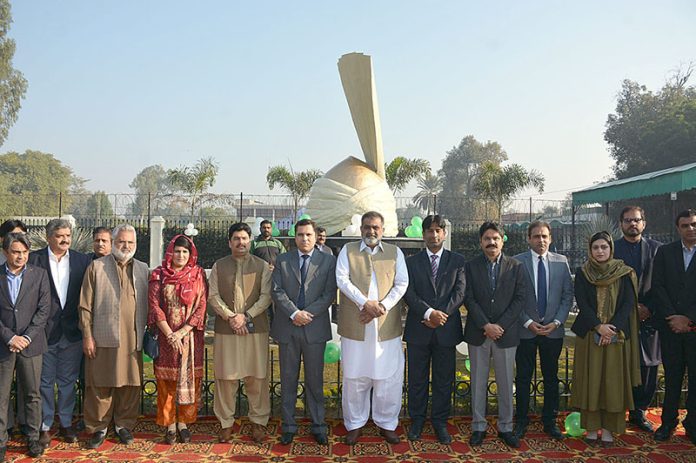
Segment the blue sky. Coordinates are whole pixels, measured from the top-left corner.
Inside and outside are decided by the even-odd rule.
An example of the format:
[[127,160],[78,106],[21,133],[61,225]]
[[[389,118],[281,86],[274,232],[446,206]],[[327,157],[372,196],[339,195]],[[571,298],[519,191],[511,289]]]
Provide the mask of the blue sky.
[[568,192],[602,180],[612,173],[603,133],[607,115],[614,110],[622,79],[629,78],[657,90],[674,69],[696,60],[696,1],[596,1],[568,2],[550,1],[444,2],[402,1],[303,2],[173,1],[90,1],[14,0],[11,36],[18,42],[14,63],[30,83],[18,121],[0,152],[34,149],[52,153],[88,181],[87,189],[128,193],[128,184],[139,171],[153,163],[172,168],[212,155],[221,165],[215,192],[266,194],[265,174],[269,166],[291,162],[295,169],[317,168],[325,171],[349,155],[362,156],[335,65],[341,54],[357,51],[372,55],[378,92],[386,160],[398,155],[426,158],[438,170],[445,153],[467,135],[500,142],[512,161],[545,174],[547,199],[561,199]]

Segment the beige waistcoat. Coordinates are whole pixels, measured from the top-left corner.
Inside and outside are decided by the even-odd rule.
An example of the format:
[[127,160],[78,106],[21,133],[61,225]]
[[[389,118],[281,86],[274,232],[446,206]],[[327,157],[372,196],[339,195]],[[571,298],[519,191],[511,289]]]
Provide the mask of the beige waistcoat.
[[[383,300],[393,287],[396,271],[397,246],[382,242],[383,251],[378,251],[374,256],[366,252],[360,252],[360,242],[352,242],[345,245],[349,264],[349,274],[351,283],[357,287],[364,295],[368,295],[373,269],[376,276],[379,301]],[[349,297],[342,293],[340,299],[339,310],[338,333],[349,339],[363,341],[365,337],[365,325],[359,322],[360,309]],[[380,342],[398,337],[402,334],[401,313],[401,300],[384,315],[378,318],[378,338]]]
[[[268,264],[257,256],[249,255],[244,259],[238,260],[231,255],[216,261],[213,270],[217,281],[217,288],[210,288],[208,303],[211,309],[228,310],[234,313],[245,313],[254,307],[250,314],[253,320],[255,333],[269,333],[269,325],[267,310],[271,303],[270,292],[270,278],[265,282],[263,273],[269,273]],[[234,334],[228,322],[221,317],[217,315],[214,329],[216,333],[225,334]]]

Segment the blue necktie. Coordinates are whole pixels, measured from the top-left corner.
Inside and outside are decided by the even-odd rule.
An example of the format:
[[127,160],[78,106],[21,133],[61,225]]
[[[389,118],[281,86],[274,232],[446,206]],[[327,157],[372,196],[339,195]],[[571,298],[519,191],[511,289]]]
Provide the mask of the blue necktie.
[[302,257],[302,261],[300,269],[301,276],[301,280],[299,292],[296,305],[298,309],[302,310],[305,306],[305,284],[307,275],[308,267],[308,263],[309,255],[304,254],[300,257]]
[[543,321],[546,312],[547,300],[547,292],[546,271],[543,260],[543,256],[539,256],[538,262],[537,279],[537,309],[541,320]]

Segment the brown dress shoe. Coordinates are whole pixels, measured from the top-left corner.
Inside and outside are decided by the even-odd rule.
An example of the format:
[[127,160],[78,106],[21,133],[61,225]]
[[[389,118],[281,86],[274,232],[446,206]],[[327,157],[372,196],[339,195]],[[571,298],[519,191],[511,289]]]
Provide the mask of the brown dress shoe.
[[228,427],[230,428],[222,428],[219,435],[219,441],[222,443],[227,443],[231,442],[232,438],[232,427]]
[[265,427],[255,423],[253,424],[252,425],[252,430],[251,434],[254,441],[254,442],[259,443],[263,441],[266,435],[266,431]]
[[61,427],[59,431],[59,436],[67,443],[74,443],[78,442],[78,438],[76,430],[71,426],[67,427]]
[[39,441],[38,439],[39,444],[43,446],[45,448],[49,447],[52,439],[52,436],[50,431],[40,431],[39,436]]
[[345,441],[346,445],[350,445],[351,446],[356,444],[361,434],[361,428],[357,428],[352,430],[347,433],[345,437]]
[[398,435],[395,431],[385,430],[387,429],[380,428],[380,435],[384,438],[387,443],[392,444],[397,444],[401,441]]

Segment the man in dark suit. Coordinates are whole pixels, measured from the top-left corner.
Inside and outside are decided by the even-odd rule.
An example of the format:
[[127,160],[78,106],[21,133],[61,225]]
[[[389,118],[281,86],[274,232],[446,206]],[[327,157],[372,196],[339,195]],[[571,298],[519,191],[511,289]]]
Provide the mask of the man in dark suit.
[[687,415],[682,423],[692,443],[696,446],[696,393],[691,386],[696,385],[696,289],[696,258],[696,210],[688,209],[677,215],[676,224],[680,240],[661,246],[656,253],[653,266],[652,285],[652,295],[654,302],[656,324],[659,330],[663,364],[665,375],[665,394],[662,413],[662,423],[653,436],[659,441],[669,440],[678,422],[678,408],[684,371],[688,370],[688,388],[686,403]]
[[446,427],[451,407],[452,389],[455,377],[456,345],[463,340],[461,317],[459,309],[463,303],[466,283],[465,276],[465,258],[461,255],[443,248],[446,231],[444,219],[438,215],[429,215],[423,220],[422,227],[426,249],[410,257],[406,261],[409,277],[409,284],[405,297],[408,307],[408,311],[403,339],[407,342],[408,366],[408,411],[412,421],[408,436],[409,440],[418,440],[422,432],[427,410],[430,368],[432,361],[432,397],[431,418],[434,431],[440,443],[449,444],[452,440]]
[[106,227],[101,226],[94,228],[92,233],[93,243],[93,252],[86,254],[93,260],[111,254],[112,240],[111,230]]
[[326,343],[332,336],[329,315],[329,309],[336,295],[336,285],[335,272],[336,260],[332,255],[316,250],[316,224],[307,218],[295,223],[295,241],[297,249],[282,254],[277,257],[272,276],[273,283],[272,296],[276,313],[272,324],[271,335],[279,344],[281,382],[282,422],[281,444],[286,445],[291,443],[297,431],[295,416],[295,406],[297,399],[297,387],[302,357],[304,360],[304,388],[312,421],[311,432],[320,445],[328,444],[325,416],[323,388],[324,354]]
[[519,439],[513,434],[513,372],[516,347],[519,343],[519,320],[520,314],[531,297],[527,274],[521,263],[503,254],[504,230],[495,222],[486,222],[479,228],[480,242],[483,253],[467,263],[465,303],[468,312],[463,339],[468,343],[471,364],[472,418],[472,433],[469,443],[473,446],[481,445],[485,437],[487,425],[486,418],[486,400],[491,356],[497,385],[498,412],[498,436],[510,447],[519,448]]
[[60,429],[59,433],[63,440],[70,443],[77,442],[77,433],[72,424],[72,419],[76,396],[75,384],[79,374],[83,355],[82,336],[79,326],[78,305],[83,277],[86,269],[92,260],[86,255],[70,249],[72,237],[72,224],[64,219],[52,219],[46,226],[46,231],[48,246],[29,255],[29,264],[45,269],[48,274],[51,292],[51,311],[46,326],[48,349],[43,358],[41,375],[42,417],[40,443],[45,446],[49,445],[52,437],[50,432],[56,412],[56,402],[55,385],[58,389],[57,400]]
[[[41,421],[41,413],[40,378],[42,355],[47,350],[45,326],[50,310],[50,289],[47,275],[44,270],[27,264],[30,244],[25,234],[9,233],[3,240],[3,250],[7,260],[0,268],[0,361],[0,410],[7,410],[11,389],[12,380],[14,371],[22,384],[25,412],[29,455],[34,458],[43,454],[44,448],[39,442],[39,432]],[[0,461],[4,461],[8,437],[7,430],[7,415],[0,412]]]
[[614,257],[622,260],[635,270],[638,281],[638,313],[640,321],[639,339],[641,346],[641,385],[633,388],[634,409],[629,411],[629,422],[647,432],[653,432],[653,427],[645,416],[645,412],[652,401],[656,389],[658,366],[661,361],[661,355],[659,347],[659,336],[655,326],[653,317],[654,305],[650,299],[653,263],[656,252],[662,243],[642,236],[646,225],[644,211],[639,206],[627,206],[621,211],[619,219],[623,237],[615,241]]
[[563,345],[565,331],[564,326],[573,302],[573,286],[571,274],[566,257],[549,251],[552,240],[550,224],[538,220],[528,226],[528,237],[529,251],[516,255],[515,259],[521,262],[526,270],[530,287],[534,289],[534,297],[520,314],[520,342],[516,352],[516,422],[514,430],[515,436],[520,439],[525,435],[529,421],[528,413],[531,381],[536,369],[536,357],[538,349],[543,379],[544,402],[542,414],[543,429],[550,437],[561,440],[563,436],[556,422],[559,404],[558,364]]
[[326,243],[327,233],[325,228],[318,226],[316,230],[317,230],[317,236],[316,243],[315,247],[322,252],[329,253],[327,254],[333,255],[333,251],[330,247],[325,244]]

